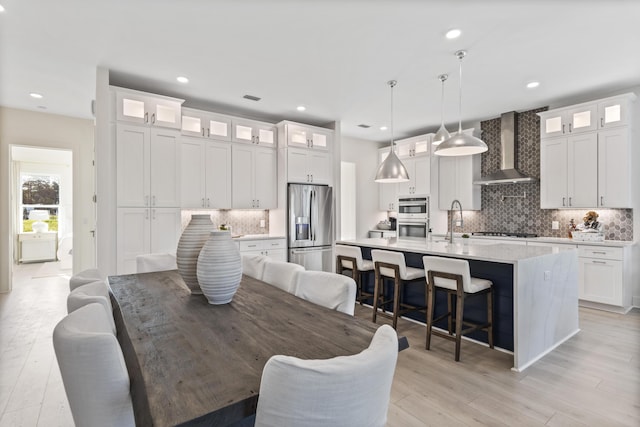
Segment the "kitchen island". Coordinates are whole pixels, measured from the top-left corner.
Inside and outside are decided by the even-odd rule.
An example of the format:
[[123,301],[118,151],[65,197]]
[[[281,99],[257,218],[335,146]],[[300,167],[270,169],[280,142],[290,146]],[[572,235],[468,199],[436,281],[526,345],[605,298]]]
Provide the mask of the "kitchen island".
[[[505,243],[482,245],[470,243],[466,245],[459,243],[405,239],[370,238],[342,241],[337,243],[362,247],[364,258],[371,259],[370,249],[383,249],[403,252],[408,266],[423,268],[422,256],[426,255],[468,259],[472,276],[491,280],[494,284],[494,342],[497,347],[514,352],[513,370],[521,371],[574,335],[579,331],[578,320],[578,262],[576,249],[558,251],[551,247],[528,246]],[[465,313],[480,320],[487,315],[481,300],[477,305],[474,298],[469,298],[465,303]],[[424,302],[424,287],[413,287],[421,290],[404,296],[410,301]],[[442,294],[436,301],[436,316],[446,310],[446,300]],[[477,331],[471,338],[486,342],[486,334]],[[424,316],[413,319],[424,321]]]

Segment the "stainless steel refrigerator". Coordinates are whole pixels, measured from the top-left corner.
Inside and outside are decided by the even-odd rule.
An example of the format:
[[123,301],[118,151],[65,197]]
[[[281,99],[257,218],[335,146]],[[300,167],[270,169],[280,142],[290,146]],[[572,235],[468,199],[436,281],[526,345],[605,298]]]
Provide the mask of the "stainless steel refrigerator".
[[320,185],[288,184],[288,249],[289,261],[302,265],[308,270],[325,271],[334,271],[333,249],[334,237],[334,216],[332,187]]

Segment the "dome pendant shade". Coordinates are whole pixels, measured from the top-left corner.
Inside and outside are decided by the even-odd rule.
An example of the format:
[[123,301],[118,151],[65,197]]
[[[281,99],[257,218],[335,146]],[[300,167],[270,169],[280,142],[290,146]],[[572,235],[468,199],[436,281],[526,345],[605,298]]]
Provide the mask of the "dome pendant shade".
[[459,109],[460,115],[458,132],[435,147],[434,154],[441,156],[464,156],[482,153],[488,151],[488,147],[485,142],[478,138],[462,133],[462,60],[466,55],[466,51],[462,50],[455,52],[460,61],[459,71],[460,69],[459,92]]
[[442,74],[438,76],[438,77],[442,84],[441,105],[441,125],[440,127],[434,136],[432,143],[435,147],[451,136],[445,127],[444,122],[444,83],[448,78],[448,74]]
[[437,146],[435,154],[442,156],[462,156],[482,153],[488,150],[487,145],[480,139],[459,131],[449,138]]
[[396,154],[394,149],[393,126],[393,89],[397,83],[394,79],[387,82],[391,89],[391,141],[389,154],[380,165],[376,173],[375,182],[382,183],[396,183],[409,181],[408,171]]
[[380,165],[376,173],[375,182],[384,183],[392,183],[405,182],[409,181],[408,171],[392,149],[390,153]]

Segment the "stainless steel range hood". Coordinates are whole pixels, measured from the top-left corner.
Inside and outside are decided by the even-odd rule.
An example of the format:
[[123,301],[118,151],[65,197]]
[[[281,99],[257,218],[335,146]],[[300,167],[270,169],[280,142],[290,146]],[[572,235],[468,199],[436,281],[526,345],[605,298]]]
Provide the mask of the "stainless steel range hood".
[[509,112],[501,115],[501,169],[484,177],[477,181],[474,181],[474,184],[488,185],[522,183],[536,182],[537,178],[528,177],[515,169],[516,147],[517,134],[516,133],[516,112]]

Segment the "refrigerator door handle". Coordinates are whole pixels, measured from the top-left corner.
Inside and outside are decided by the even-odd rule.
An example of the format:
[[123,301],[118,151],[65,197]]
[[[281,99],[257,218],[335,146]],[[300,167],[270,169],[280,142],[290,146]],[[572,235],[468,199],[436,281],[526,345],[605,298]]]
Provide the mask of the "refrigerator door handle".
[[310,190],[309,216],[310,239],[310,240],[315,242],[315,223],[313,215],[314,205],[316,203],[315,199],[315,190]]

